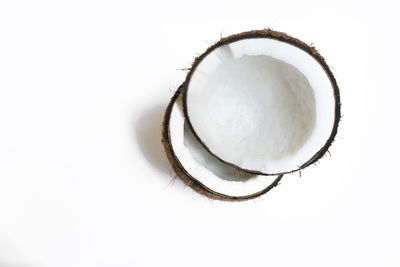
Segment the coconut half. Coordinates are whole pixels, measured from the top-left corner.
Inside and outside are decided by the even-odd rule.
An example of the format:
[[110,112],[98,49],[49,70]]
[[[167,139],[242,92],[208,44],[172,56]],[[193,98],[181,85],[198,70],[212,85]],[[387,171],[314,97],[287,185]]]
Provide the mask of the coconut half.
[[242,171],[223,163],[210,154],[198,141],[194,136],[187,124],[184,116],[182,104],[182,87],[180,87],[171,100],[165,113],[163,128],[162,140],[168,158],[172,166],[176,173],[182,180],[196,191],[213,199],[237,201],[251,199],[259,196],[267,192],[278,184],[283,175],[275,176],[262,176]]
[[315,162],[323,156],[333,141],[336,134],[340,117],[340,101],[339,90],[334,77],[322,56],[313,47],[283,33],[270,30],[261,30],[242,33],[221,39],[195,60],[186,78],[183,89],[183,104],[185,117],[189,127],[198,141],[202,144],[204,148],[221,161],[236,168],[257,174],[272,175],[294,172]]

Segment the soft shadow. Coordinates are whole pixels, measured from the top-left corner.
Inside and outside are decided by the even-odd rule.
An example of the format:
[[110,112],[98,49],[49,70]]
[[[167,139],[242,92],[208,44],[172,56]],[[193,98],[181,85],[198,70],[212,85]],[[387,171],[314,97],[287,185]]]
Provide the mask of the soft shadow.
[[31,267],[30,265],[20,264],[7,264],[0,262],[0,267]]
[[29,262],[24,256],[17,248],[15,245],[1,236],[0,237],[0,267],[28,267],[39,266],[37,265]]
[[161,127],[163,119],[164,113],[166,107],[160,104],[152,108],[146,112],[136,121],[135,126],[135,130],[139,146],[143,154],[147,160],[149,162],[155,167],[159,170],[166,173],[170,173],[170,166],[164,151],[161,141]]

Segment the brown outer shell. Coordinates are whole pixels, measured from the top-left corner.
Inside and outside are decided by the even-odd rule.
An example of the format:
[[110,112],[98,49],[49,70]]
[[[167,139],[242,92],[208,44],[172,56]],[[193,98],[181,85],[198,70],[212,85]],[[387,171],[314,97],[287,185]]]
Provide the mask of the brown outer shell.
[[192,189],[201,194],[212,199],[227,201],[243,201],[253,199],[262,195],[266,193],[270,190],[278,185],[283,176],[284,175],[279,175],[269,186],[262,190],[256,193],[250,195],[242,196],[231,196],[219,193],[214,191],[203,184],[197,179],[187,172],[178,159],[174,152],[171,142],[169,127],[169,123],[172,110],[174,104],[177,99],[182,92],[183,86],[181,85],[171,99],[165,112],[164,119],[162,127],[162,142],[168,159],[172,167],[179,178],[186,184],[192,188]]
[[[310,165],[315,163],[326,153],[333,142],[337,132],[341,114],[340,110],[341,108],[339,87],[338,86],[335,78],[325,60],[314,47],[310,46],[298,39],[290,36],[282,32],[275,31],[270,29],[265,29],[263,30],[255,30],[241,33],[222,38],[213,45],[209,47],[206,51],[195,59],[183,85],[183,107],[185,118],[187,121],[189,127],[197,139],[203,146],[206,150],[222,162],[233,167],[246,172],[262,175],[278,175],[296,172]],[[322,67],[330,80],[333,90],[335,102],[335,119],[331,134],[323,147],[312,157],[305,163],[300,166],[296,169],[290,171],[278,173],[264,173],[259,171],[244,169],[222,159],[217,156],[207,147],[194,130],[188,115],[187,106],[187,97],[188,85],[193,74],[197,67],[203,59],[215,49],[224,45],[245,39],[251,39],[253,38],[270,38],[290,44],[306,52],[316,60]]]

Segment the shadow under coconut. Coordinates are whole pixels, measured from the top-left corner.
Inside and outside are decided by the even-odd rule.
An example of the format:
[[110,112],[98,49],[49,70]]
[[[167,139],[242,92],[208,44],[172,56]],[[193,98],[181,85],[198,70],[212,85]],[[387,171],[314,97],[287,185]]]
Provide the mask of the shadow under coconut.
[[144,113],[135,124],[135,130],[139,146],[146,160],[159,170],[165,173],[170,173],[170,165],[165,154],[161,141],[161,129],[165,108],[163,105],[159,104]]

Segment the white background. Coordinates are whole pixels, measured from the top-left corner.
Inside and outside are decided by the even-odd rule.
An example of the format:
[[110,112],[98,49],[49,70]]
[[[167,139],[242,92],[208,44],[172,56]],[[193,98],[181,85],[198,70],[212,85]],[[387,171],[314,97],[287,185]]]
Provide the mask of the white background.
[[[400,48],[398,8],[395,1],[223,1],[0,1],[0,267],[38,266],[299,266],[400,266],[400,177],[398,169],[400,96],[399,77]],[[211,201],[196,193],[176,179],[164,155],[160,141],[160,126],[163,112],[173,92],[184,79],[186,73],[177,69],[189,67],[193,58],[222,36],[246,30],[268,28],[283,31],[308,43],[313,43],[331,66],[340,86],[344,113],[337,139],[330,150],[332,155],[323,158],[320,163],[303,171],[301,179],[298,174],[285,176],[280,185],[264,197],[242,203]]]

